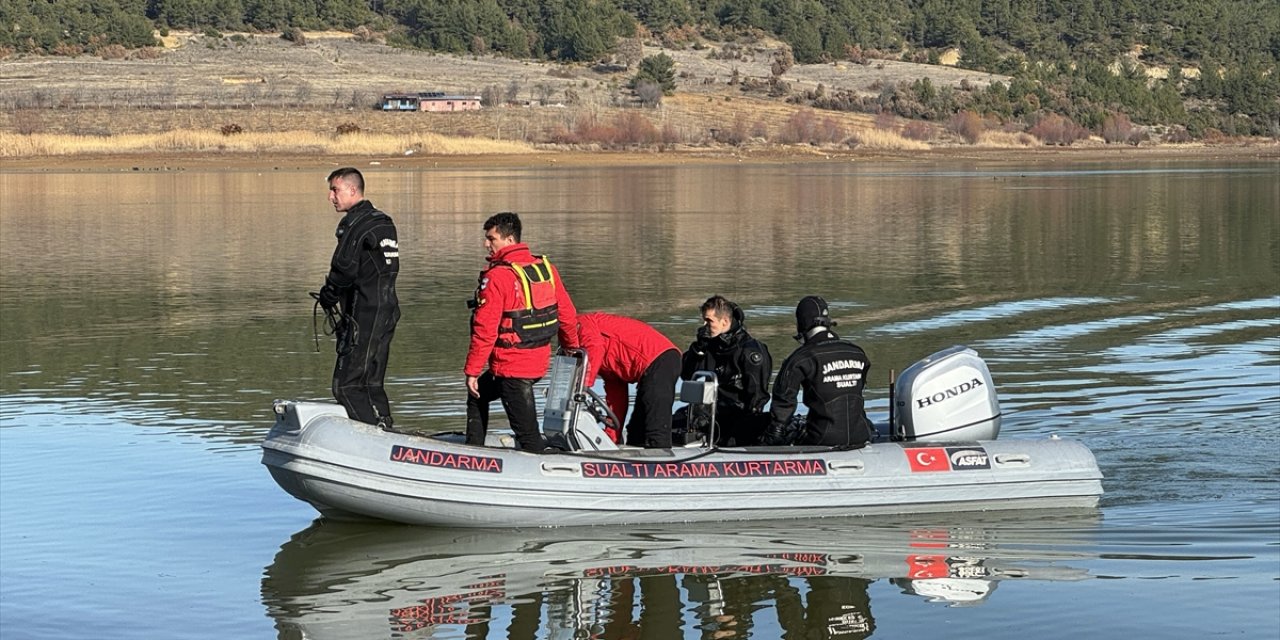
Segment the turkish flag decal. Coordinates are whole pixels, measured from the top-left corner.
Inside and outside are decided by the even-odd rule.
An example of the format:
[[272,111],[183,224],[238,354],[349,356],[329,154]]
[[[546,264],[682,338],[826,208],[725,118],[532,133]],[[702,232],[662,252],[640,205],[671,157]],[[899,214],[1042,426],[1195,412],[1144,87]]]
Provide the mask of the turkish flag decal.
[[909,462],[912,472],[928,472],[951,471],[948,455],[943,448],[911,448],[904,450]]

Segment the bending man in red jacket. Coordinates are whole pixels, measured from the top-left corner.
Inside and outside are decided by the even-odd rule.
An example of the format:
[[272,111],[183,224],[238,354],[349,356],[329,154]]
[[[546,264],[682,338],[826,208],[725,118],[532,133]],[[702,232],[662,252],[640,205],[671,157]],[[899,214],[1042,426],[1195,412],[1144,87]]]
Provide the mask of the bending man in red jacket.
[[635,409],[626,427],[626,444],[649,448],[670,448],[672,444],[671,422],[676,382],[679,377],[681,366],[680,352],[671,340],[646,323],[635,319],[603,313],[594,312],[578,316],[580,345],[588,355],[587,387],[593,385],[597,374],[603,379],[607,404],[620,421],[625,418],[628,402],[628,383],[637,384]]
[[484,224],[484,245],[488,253],[489,267],[481,273],[472,306],[471,339],[464,370],[468,392],[466,443],[483,446],[487,432],[490,402],[500,398],[521,451],[540,452],[545,446],[537,416],[533,387],[549,368],[551,338],[558,336],[564,348],[578,348],[577,312],[562,283],[559,273],[544,256],[535,257],[521,240],[522,225],[517,213],[503,212],[491,216]]

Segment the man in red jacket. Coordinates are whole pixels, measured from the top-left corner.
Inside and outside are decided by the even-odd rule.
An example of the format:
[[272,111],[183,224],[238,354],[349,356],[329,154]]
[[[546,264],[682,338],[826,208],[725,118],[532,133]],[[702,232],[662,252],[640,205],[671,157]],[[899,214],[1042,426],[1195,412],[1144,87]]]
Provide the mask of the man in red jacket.
[[544,256],[534,256],[521,240],[522,225],[517,213],[503,212],[492,216],[483,224],[489,267],[481,273],[472,306],[471,335],[464,371],[468,393],[466,443],[483,446],[487,432],[490,402],[500,398],[520,449],[540,453],[545,447],[538,420],[532,386],[547,372],[550,360],[550,340],[558,335],[562,348],[578,348],[577,312],[562,283],[559,273]]
[[676,383],[681,369],[680,351],[671,340],[646,323],[635,319],[603,313],[593,312],[578,316],[578,340],[588,357],[587,385],[592,386],[597,375],[603,379],[607,404],[620,421],[625,418],[628,402],[628,383],[637,384],[635,409],[626,428],[626,444],[651,448],[672,448],[671,422]]

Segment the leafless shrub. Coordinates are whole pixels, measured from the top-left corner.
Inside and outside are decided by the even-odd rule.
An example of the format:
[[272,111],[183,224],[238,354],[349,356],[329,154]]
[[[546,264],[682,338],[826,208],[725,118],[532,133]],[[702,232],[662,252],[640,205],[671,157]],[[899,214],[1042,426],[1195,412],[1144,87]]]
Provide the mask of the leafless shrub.
[[903,137],[911,140],[926,141],[932,140],[934,136],[934,128],[926,122],[918,120],[911,120],[902,129],[901,134]]
[[79,44],[63,41],[56,44],[50,51],[51,54],[57,56],[74,57],[82,54],[84,51],[83,47]]
[[533,92],[539,103],[543,105],[548,104],[556,90],[554,86],[549,83],[543,82],[539,82],[534,85]]
[[130,54],[130,58],[140,60],[150,60],[162,58],[165,51],[160,47],[142,47],[132,51]]
[[683,49],[685,46],[698,40],[699,34],[697,28],[691,25],[682,25],[667,29],[659,35],[659,39],[664,47],[675,49]]
[[1119,142],[1128,142],[1134,130],[1132,123],[1127,115],[1122,113],[1109,114],[1104,120],[1101,133],[1104,140],[1109,144]]
[[660,141],[661,137],[659,132],[649,119],[642,114],[634,111],[626,111],[617,115],[614,120],[614,128],[618,133],[615,141],[622,144],[652,144]]
[[985,130],[985,124],[981,116],[971,111],[966,110],[952,116],[947,123],[947,130],[957,134],[969,144],[974,144],[979,140]]
[[892,131],[897,129],[897,116],[890,111],[882,111],[877,114],[874,119],[876,128],[882,130]]
[[482,106],[489,107],[494,107],[503,104],[503,90],[500,86],[491,84],[483,88],[480,93]]
[[816,117],[813,111],[808,109],[802,109],[792,114],[784,124],[778,135],[778,142],[789,144],[807,143],[814,140],[816,128]]
[[857,92],[841,89],[813,101],[813,107],[828,110],[878,114],[888,110],[882,108],[878,99],[874,97],[862,95]]
[[752,125],[751,130],[751,137],[755,138],[766,139],[769,137],[769,133],[768,126],[762,118],[758,118]]
[[616,74],[625,72],[627,68],[625,65],[611,61],[601,61],[591,66],[591,70],[599,74]]
[[1069,118],[1056,114],[1047,114],[1028,131],[1046,144],[1068,146],[1078,140],[1088,138],[1089,132]]
[[360,25],[353,30],[352,34],[355,41],[363,43],[374,43],[379,40],[378,35],[368,27],[364,25]]
[[544,134],[546,140],[551,143],[556,144],[575,144],[579,141],[577,136],[572,128],[563,123],[555,123],[547,128]]
[[684,137],[676,126],[671,121],[663,124],[660,134],[660,143],[665,146],[670,146],[684,141]]
[[339,135],[344,135],[360,133],[361,129],[356,123],[348,121],[340,124],[336,127],[336,133]]
[[646,107],[655,107],[660,104],[663,96],[663,91],[661,86],[655,82],[647,81],[641,81],[636,83],[635,90],[636,95],[642,105]]
[[305,35],[301,28],[295,26],[286,28],[281,34],[281,38],[292,43],[294,46],[303,46],[307,44]]
[[1178,125],[1169,128],[1163,137],[1163,142],[1178,144],[1191,142],[1192,137],[1185,127]]
[[220,130],[221,135],[228,136],[237,135],[243,133],[243,128],[238,124],[234,123],[230,123],[222,126]]
[[117,44],[109,44],[97,48],[95,52],[98,56],[104,60],[117,60],[126,58],[129,52],[123,45]]
[[730,127],[725,129],[714,129],[712,137],[714,141],[724,144],[740,145],[746,142],[749,137],[748,125],[746,116],[740,112],[735,115],[734,121]]
[[866,66],[870,64],[870,56],[868,56],[867,51],[863,50],[859,45],[846,45],[844,53],[846,59],[853,63]]
[[818,129],[817,129],[814,141],[820,143],[839,143],[848,137],[844,127],[832,118],[827,117],[822,120]]
[[16,132],[23,135],[29,135],[41,132],[43,129],[43,120],[39,112],[33,109],[20,109],[13,112],[12,117],[12,124]]

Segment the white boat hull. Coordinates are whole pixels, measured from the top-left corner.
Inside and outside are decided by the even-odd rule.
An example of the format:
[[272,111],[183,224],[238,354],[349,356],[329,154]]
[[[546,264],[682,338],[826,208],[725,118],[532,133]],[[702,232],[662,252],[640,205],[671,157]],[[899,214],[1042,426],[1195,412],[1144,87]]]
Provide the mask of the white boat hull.
[[1036,508],[1087,508],[1096,506],[1102,492],[1101,475],[1092,453],[1080,443],[1059,439],[937,443],[876,442],[860,449],[841,451],[803,447],[648,450],[531,454],[508,448],[469,446],[453,439],[387,432],[348,419],[338,405],[288,402],[278,404],[277,420],[263,444],[263,462],[281,487],[327,516],[373,518],[411,524],[456,527],[538,527],[741,520]]

